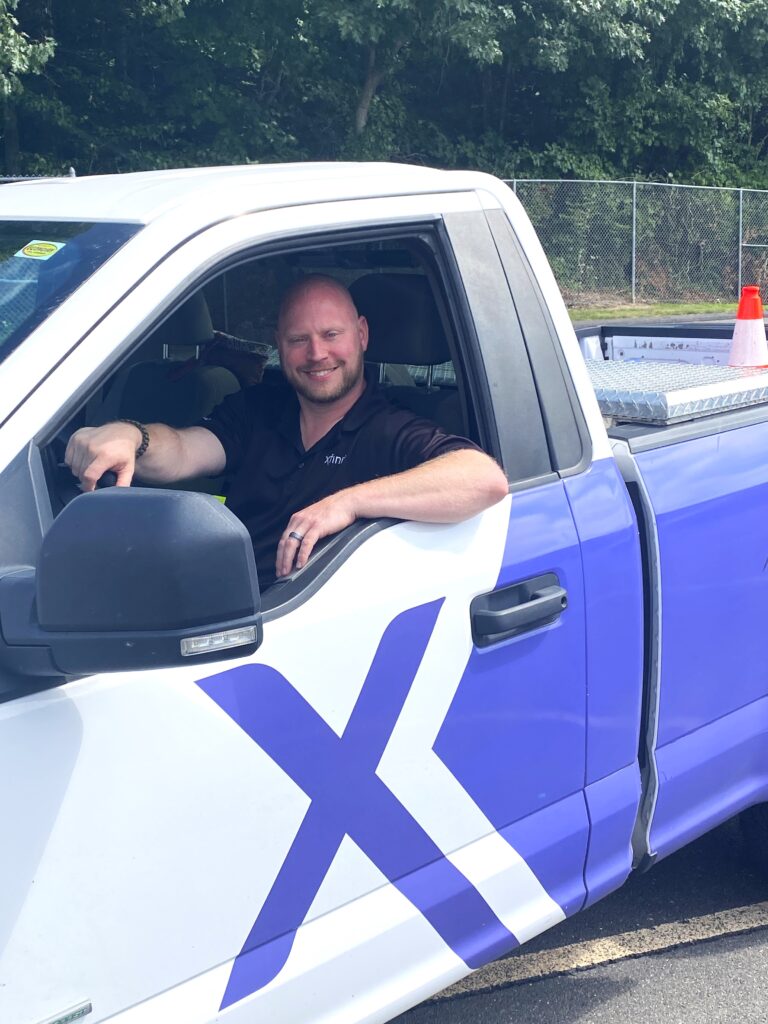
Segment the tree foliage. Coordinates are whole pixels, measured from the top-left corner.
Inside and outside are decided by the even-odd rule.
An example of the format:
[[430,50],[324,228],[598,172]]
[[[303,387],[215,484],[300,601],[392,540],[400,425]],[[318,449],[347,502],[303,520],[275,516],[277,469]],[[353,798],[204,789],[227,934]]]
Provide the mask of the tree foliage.
[[0,0],[0,94],[7,96],[19,88],[22,76],[38,73],[53,52],[53,41],[47,38],[37,42],[31,41],[25,33],[20,30],[18,21],[15,16],[18,0]]
[[38,173],[75,167],[79,173],[212,163],[339,158],[391,159],[485,168],[506,176],[654,177],[713,184],[768,185],[768,0],[281,0],[79,0],[0,0],[0,92],[6,98],[3,137],[6,172]]

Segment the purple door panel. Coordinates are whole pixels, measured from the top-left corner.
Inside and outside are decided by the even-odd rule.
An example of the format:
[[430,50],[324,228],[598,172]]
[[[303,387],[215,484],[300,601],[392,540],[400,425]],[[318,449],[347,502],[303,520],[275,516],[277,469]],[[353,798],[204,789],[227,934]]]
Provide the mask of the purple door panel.
[[658,793],[650,830],[650,851],[663,856],[765,795],[768,728],[765,701],[768,689],[768,450],[768,424],[760,423],[706,437],[698,438],[641,453],[636,460],[652,505],[658,537],[660,572],[661,641],[656,762]]
[[639,766],[635,763],[589,786],[585,791],[590,823],[590,841],[586,875],[587,897],[586,905],[590,905],[620,886],[629,875],[632,865],[631,837],[637,814],[641,791]]
[[656,757],[660,780],[659,792],[651,829],[651,848],[660,858],[668,855],[753,803],[768,799],[768,698],[763,698],[669,744],[657,751]]
[[584,573],[587,643],[588,713],[587,785],[636,762],[638,753],[643,672],[643,588],[639,538],[635,514],[625,485],[613,460],[603,460],[593,464],[586,473],[566,479],[565,486],[581,544]]
[[661,569],[662,621],[661,679],[658,742],[659,748],[765,695],[768,691],[768,441],[768,424],[759,424],[642,453],[636,458],[654,508],[658,532]]
[[579,545],[563,484],[558,482],[513,495],[510,528],[497,588],[546,573],[555,573],[568,595],[568,607],[556,622],[484,649],[474,649],[433,749],[457,778],[498,830],[584,788],[586,733],[586,701],[583,582]]
[[549,894],[560,906],[568,917],[583,908],[585,898],[583,867],[586,859],[590,825],[583,794],[579,793],[563,800],[501,830],[504,837],[526,861]]

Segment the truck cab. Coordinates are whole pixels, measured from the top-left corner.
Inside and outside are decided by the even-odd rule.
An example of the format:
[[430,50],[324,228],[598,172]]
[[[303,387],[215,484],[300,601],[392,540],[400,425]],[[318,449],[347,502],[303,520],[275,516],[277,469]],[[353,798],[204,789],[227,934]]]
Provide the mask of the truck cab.
[[[658,643],[666,527],[688,513],[673,511],[657,530],[654,494],[627,437],[609,437],[561,297],[532,228],[509,188],[487,175],[395,166],[344,164],[205,169],[12,184],[0,188],[0,774],[0,805],[12,839],[0,849],[0,1018],[25,1024],[81,1019],[137,1024],[159,1021],[384,1021],[619,887],[636,863],[653,860],[655,810],[668,795],[657,761],[664,741],[686,735],[686,724],[664,718],[663,697],[691,684],[662,681]],[[191,426],[241,387],[284,391],[273,340],[279,295],[298,275],[328,273],[347,285],[371,329],[368,372],[395,401],[476,442],[504,467],[508,498],[473,518],[453,525],[377,520],[359,522],[321,545],[305,568],[267,587],[257,577],[243,528],[225,506],[227,479],[195,479],[178,488],[110,488],[80,495],[62,457],[74,429],[123,418]],[[762,797],[762,756],[753,750],[740,795],[717,812],[722,817]],[[671,810],[657,848],[666,853],[718,816],[705,811],[673,832],[681,816]],[[701,751],[672,772],[698,793],[717,766]],[[663,453],[646,472],[666,473]],[[733,708],[720,700],[717,727]],[[688,657],[682,631],[674,658]]]

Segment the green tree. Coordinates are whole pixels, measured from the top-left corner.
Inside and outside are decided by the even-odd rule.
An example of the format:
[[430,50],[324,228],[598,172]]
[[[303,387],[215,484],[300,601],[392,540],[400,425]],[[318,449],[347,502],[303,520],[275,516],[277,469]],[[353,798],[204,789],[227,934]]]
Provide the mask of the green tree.
[[440,66],[459,54],[475,68],[501,60],[500,34],[514,16],[511,5],[485,0],[356,0],[305,0],[305,22],[308,37],[313,41],[316,53],[340,53],[341,61],[337,61],[337,75],[348,83],[347,96],[353,98],[353,110],[349,111],[353,135],[360,139],[368,126],[372,105],[385,80],[396,75],[405,76],[411,66],[428,58]]
[[18,123],[16,105],[17,97],[21,90],[21,76],[39,73],[53,52],[53,41],[47,38],[40,42],[32,42],[20,29],[15,13],[19,0],[0,0],[0,94],[3,106],[3,125],[4,159],[6,173],[13,174],[18,173],[19,163]]
[[[227,163],[300,156],[296,142],[274,113],[287,104],[285,65],[294,50],[301,54],[304,46],[294,38],[299,4],[284,3],[277,10],[266,0],[124,0],[107,6],[99,0],[74,0],[55,9],[54,27],[59,49],[43,80],[26,80],[21,108],[23,149],[29,152],[27,167],[31,172],[54,170],[73,164],[80,173],[206,163]],[[21,0],[29,22],[33,24],[32,0]],[[34,139],[46,139],[45,151],[34,154]]]
[[305,159],[372,158],[479,167],[507,176],[644,177],[715,184],[768,185],[768,0],[283,0],[73,0],[0,0],[0,93],[4,98],[3,139],[6,171],[51,172],[74,165],[80,173],[196,164]]

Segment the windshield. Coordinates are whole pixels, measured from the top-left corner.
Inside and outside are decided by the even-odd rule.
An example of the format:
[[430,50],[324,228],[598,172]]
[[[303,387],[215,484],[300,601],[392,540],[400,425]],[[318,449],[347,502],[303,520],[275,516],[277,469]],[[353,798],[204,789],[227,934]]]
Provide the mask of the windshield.
[[0,362],[89,276],[139,230],[140,225],[116,223],[92,223],[13,221],[0,221]]

